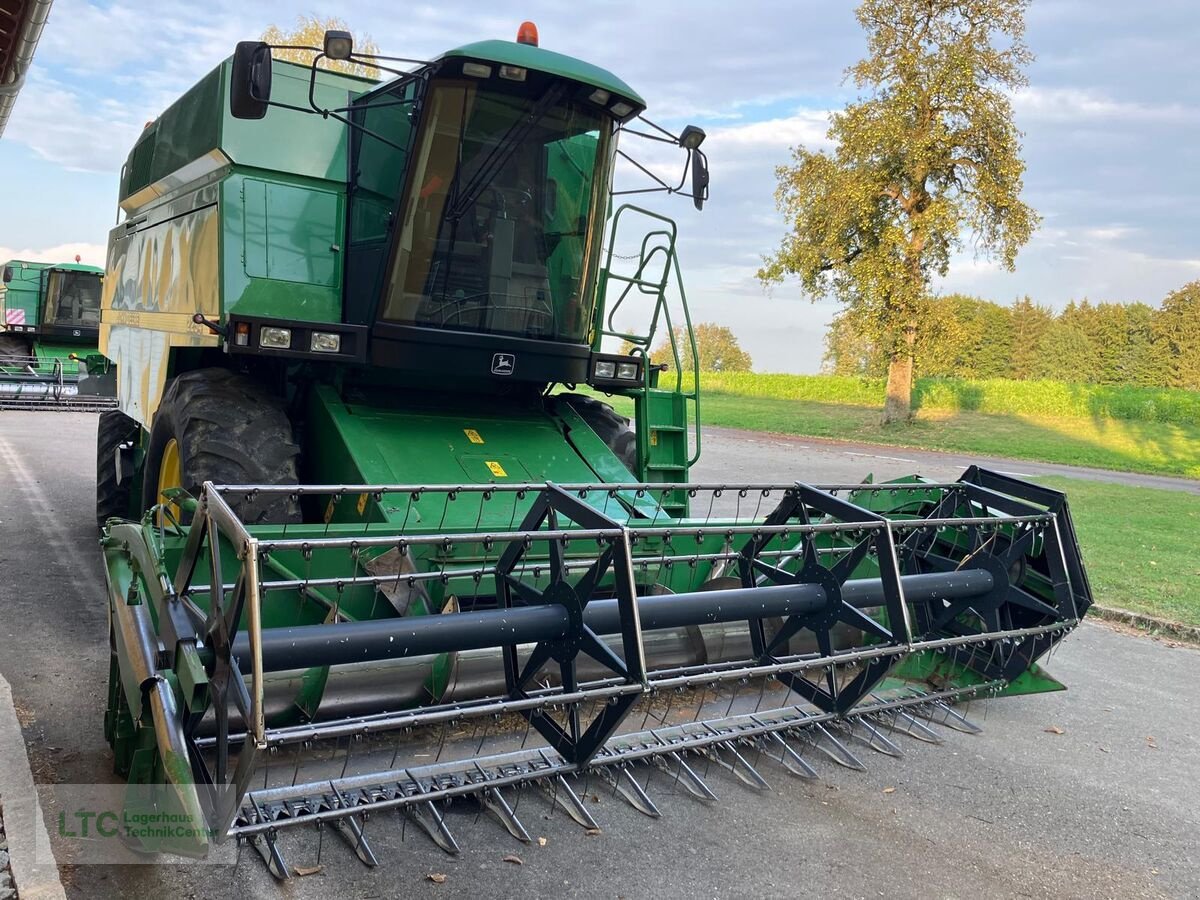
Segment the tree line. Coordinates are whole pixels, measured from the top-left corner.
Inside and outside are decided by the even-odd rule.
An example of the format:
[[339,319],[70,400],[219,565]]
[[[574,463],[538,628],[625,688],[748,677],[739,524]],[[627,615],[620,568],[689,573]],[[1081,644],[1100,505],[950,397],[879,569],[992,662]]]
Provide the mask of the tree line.
[[[1025,297],[1009,306],[959,293],[930,299],[914,348],[914,368],[917,375],[933,377],[1037,379],[1096,384],[1131,384],[1154,387],[1176,387],[1200,390],[1200,279],[1171,292],[1157,308],[1141,302],[1129,303],[1073,301],[1058,313]],[[826,336],[825,370],[835,374],[881,376],[887,373],[890,348],[878,339],[871,323],[860,322],[856,310],[849,306],[835,317]]]

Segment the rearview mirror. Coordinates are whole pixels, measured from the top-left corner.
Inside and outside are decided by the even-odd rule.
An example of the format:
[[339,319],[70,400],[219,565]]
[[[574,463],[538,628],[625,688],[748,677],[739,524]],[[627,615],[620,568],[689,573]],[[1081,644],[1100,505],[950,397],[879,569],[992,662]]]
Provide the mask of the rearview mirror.
[[4,284],[10,283],[14,277],[14,272],[12,266],[5,266],[2,275],[2,279]]
[[709,184],[709,174],[706,157],[704,153],[697,149],[691,151],[692,187],[692,196],[696,210],[702,210],[704,202],[708,198]]
[[269,105],[272,81],[272,62],[270,46],[264,42],[244,41],[237,44],[232,65],[230,92],[230,110],[233,117],[239,119],[260,119],[264,117]]

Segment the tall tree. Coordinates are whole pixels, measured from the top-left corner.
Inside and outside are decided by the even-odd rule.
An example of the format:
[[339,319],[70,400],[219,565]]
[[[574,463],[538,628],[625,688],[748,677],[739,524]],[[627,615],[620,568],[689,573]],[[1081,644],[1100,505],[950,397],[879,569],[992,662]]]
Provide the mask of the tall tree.
[[1189,283],[1168,295],[1164,300],[1160,312],[1156,317],[1155,330],[1165,352],[1170,386],[1200,390],[1200,279]]
[[[948,297],[935,297],[928,300],[922,316],[922,326],[913,347],[914,367],[914,376],[949,377],[967,377],[968,373],[961,369],[966,347],[972,340],[972,324],[960,315],[960,297],[953,295]],[[886,374],[887,364],[886,358],[883,367]]]
[[1038,346],[1038,355],[1032,375],[1036,378],[1071,383],[1087,383],[1093,381],[1097,366],[1096,348],[1083,330],[1076,325],[1056,321],[1049,326],[1041,336]]
[[[268,26],[260,39],[272,45],[290,46],[298,49],[283,49],[272,52],[276,58],[298,63],[306,66],[311,65],[315,55],[308,47],[321,48],[325,32],[329,30],[351,31],[344,21],[337,17],[323,18],[302,15],[297,17],[294,28],[286,32],[274,25]],[[374,66],[351,61],[323,59],[319,65],[323,68],[369,78],[378,78],[379,70]],[[356,36],[354,44],[355,53],[375,57],[381,53],[377,45],[368,35]]]
[[1010,377],[1017,379],[1029,379],[1035,376],[1041,338],[1054,321],[1054,314],[1047,308],[1032,301],[1030,297],[1026,296],[1013,304],[1010,313],[1013,340],[1010,370]]
[[1169,374],[1168,363],[1164,349],[1158,340],[1154,327],[1157,310],[1141,302],[1131,304],[1125,308],[1127,330],[1125,347],[1121,362],[1119,382],[1146,386],[1165,386],[1168,382]]
[[1027,84],[1023,69],[1033,58],[1023,39],[1027,0],[862,0],[856,17],[868,34],[868,56],[848,71],[865,96],[832,117],[828,136],[835,146],[832,152],[795,148],[792,165],[778,167],[777,205],[792,223],[778,250],[765,260],[757,276],[769,285],[793,273],[811,296],[832,296],[860,310],[885,348],[889,361],[884,423],[905,419],[911,414],[914,349],[928,303],[930,278],[947,273],[952,252],[962,246],[964,232],[973,234],[975,251],[1012,269],[1018,251],[1036,227],[1036,213],[1020,200],[1024,168],[1020,155],[1020,133],[1013,124],[1010,92]]
[[1007,377],[1012,347],[1012,324],[1009,310],[991,301],[958,294],[931,299],[915,349],[914,366],[917,375],[984,379]]
[[887,363],[878,343],[857,321],[854,308],[846,308],[835,315],[830,323],[825,339],[826,350],[821,368],[829,374],[877,377],[885,375]]
[[[702,371],[727,372],[747,372],[751,370],[752,362],[750,355],[740,347],[737,337],[729,327],[710,322],[696,324],[694,328],[699,366]],[[681,370],[684,375],[693,369],[691,347],[682,328],[677,326],[674,330],[675,343],[679,349]],[[674,365],[674,359],[668,340],[664,339],[650,355],[654,361]]]

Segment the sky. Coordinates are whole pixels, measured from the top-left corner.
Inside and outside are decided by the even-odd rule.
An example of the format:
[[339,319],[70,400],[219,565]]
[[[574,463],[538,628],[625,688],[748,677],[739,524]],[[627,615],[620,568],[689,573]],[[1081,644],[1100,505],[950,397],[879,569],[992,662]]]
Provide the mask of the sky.
[[[866,52],[852,3],[839,0],[743,0],[736,4],[706,0],[569,4],[556,0],[382,4],[368,0],[341,0],[329,10],[275,0],[112,0],[55,0],[35,62],[0,145],[0,258],[72,259],[103,265],[108,230],[116,223],[117,176],[141,127],[231,52],[237,40],[256,39],[270,23],[288,27],[299,13],[336,14],[394,55],[426,59],[475,39],[512,38],[524,18],[537,22],[543,47],[586,59],[616,72],[648,101],[648,116],[675,131],[691,122],[706,129],[712,198],[701,213],[682,197],[658,198],[654,205],[680,223],[679,254],[694,321],[714,321],[732,327],[759,371],[815,372],[822,362],[824,329],[838,304],[804,295],[794,280],[766,291],[754,276],[764,255],[777,248],[787,224],[774,205],[775,167],[789,162],[791,147],[827,148],[828,115],[856,97],[844,71]],[[953,260],[949,275],[935,284],[937,292],[965,292],[1006,303],[1025,295],[1057,309],[1073,299],[1158,302],[1170,291],[1200,276],[1200,80],[1195,77],[1195,47],[1200,44],[1200,7],[1195,0],[1033,0],[1027,19],[1027,41],[1037,58],[1028,71],[1030,86],[1012,98],[1027,165],[1024,197],[1044,220],[1010,273],[968,251]],[[678,161],[627,142],[624,149],[662,165],[666,175]]]

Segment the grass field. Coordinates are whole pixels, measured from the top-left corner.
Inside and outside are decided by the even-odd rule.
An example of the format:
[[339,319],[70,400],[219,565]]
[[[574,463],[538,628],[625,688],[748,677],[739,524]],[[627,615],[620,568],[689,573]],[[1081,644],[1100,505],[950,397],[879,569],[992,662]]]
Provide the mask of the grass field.
[[[879,408],[843,403],[750,396],[705,388],[701,401],[702,424],[914,448],[953,451],[1127,471],[1200,478],[1200,424],[1179,424],[1100,417],[1043,416],[921,409],[912,423],[880,427]],[[626,416],[632,412],[632,403],[615,397],[610,401]]]
[[[1200,392],[1180,389],[1147,388],[1128,385],[1086,385],[1047,381],[981,380],[918,378],[914,388],[914,408],[924,412],[972,412],[1052,418],[1094,418],[1200,426]],[[705,394],[726,394],[767,399],[797,400],[881,408],[885,390],[884,380],[847,376],[704,372],[701,377]]]
[[1069,478],[1047,477],[1037,481],[1067,493],[1096,602],[1200,627],[1200,557],[1197,553],[1197,537],[1200,533],[1200,497],[1185,493],[1102,483]]

